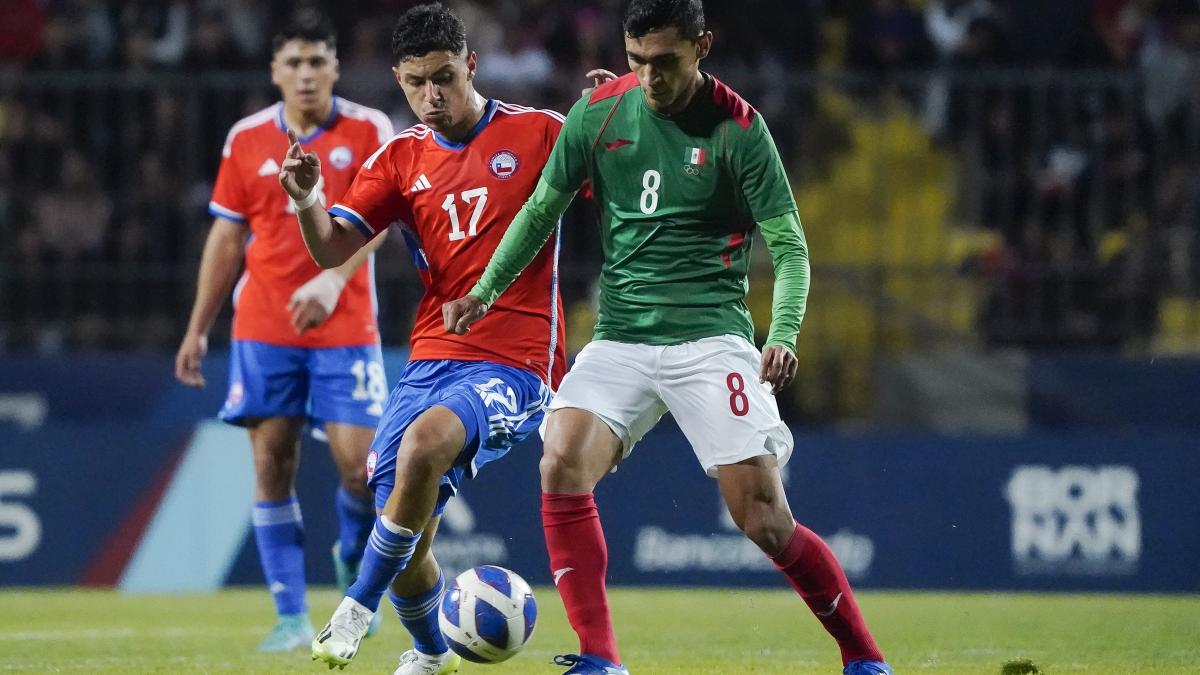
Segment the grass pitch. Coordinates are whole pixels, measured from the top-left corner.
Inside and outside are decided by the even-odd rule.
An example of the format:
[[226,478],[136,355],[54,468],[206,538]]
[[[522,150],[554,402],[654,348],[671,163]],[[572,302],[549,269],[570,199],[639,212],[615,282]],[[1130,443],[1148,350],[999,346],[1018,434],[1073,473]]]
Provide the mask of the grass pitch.
[[[1200,673],[1200,596],[897,593],[865,592],[858,596],[876,635],[898,673],[991,674],[1034,672],[1020,663],[1031,662],[1044,674]],[[0,671],[30,673],[323,673],[327,670],[299,651],[284,655],[259,655],[253,649],[273,621],[266,591],[245,588],[207,596],[124,596],[114,592],[79,590],[0,591]],[[794,594],[783,591],[615,589],[611,598],[624,659],[636,675],[840,674],[836,648]],[[532,642],[512,661],[491,667],[465,663],[460,675],[556,675],[564,670],[548,663],[555,654],[573,651],[576,644],[554,589],[538,588],[540,619]],[[397,656],[410,644],[398,621],[390,615],[379,635],[367,641],[347,673],[391,673]],[[340,597],[330,589],[310,591],[313,622],[319,630]]]

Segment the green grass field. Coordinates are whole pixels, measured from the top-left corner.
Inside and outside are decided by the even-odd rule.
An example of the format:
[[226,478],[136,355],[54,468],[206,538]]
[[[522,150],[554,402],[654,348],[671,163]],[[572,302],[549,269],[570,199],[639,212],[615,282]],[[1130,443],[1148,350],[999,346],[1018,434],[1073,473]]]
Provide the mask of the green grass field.
[[[1064,673],[1200,673],[1200,597],[1112,595],[892,593],[861,593],[861,604],[898,673],[999,674],[1006,662],[1028,659],[1049,675]],[[272,619],[265,592],[251,588],[206,596],[123,596],[112,591],[0,591],[0,671],[35,673],[326,673],[303,652],[280,655],[256,655],[254,647]],[[840,674],[835,646],[792,593],[779,591],[617,589],[611,596],[624,658],[636,675],[701,674]],[[537,631],[528,647],[510,662],[495,666],[463,665],[462,675],[555,675],[563,670],[548,663],[554,654],[572,651],[576,644],[554,590],[539,588],[540,616]],[[409,643],[397,620],[390,616],[379,635],[367,641],[347,673],[391,673],[395,658]],[[318,629],[339,598],[329,589],[309,594]]]

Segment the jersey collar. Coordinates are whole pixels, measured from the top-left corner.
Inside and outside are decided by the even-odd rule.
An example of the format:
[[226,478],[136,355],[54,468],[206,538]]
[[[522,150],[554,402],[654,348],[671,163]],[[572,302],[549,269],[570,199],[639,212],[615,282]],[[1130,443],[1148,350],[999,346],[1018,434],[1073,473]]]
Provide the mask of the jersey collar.
[[703,82],[683,109],[673,115],[666,115],[652,109],[646,101],[644,92],[639,89],[639,99],[644,110],[654,117],[664,120],[678,120],[685,117],[696,108],[700,101],[711,101],[714,84],[714,78],[706,72],[701,71]]
[[448,150],[455,151],[459,151],[466,147],[468,143],[481,133],[493,117],[497,108],[498,101],[494,99],[488,99],[486,104],[484,113],[476,124],[462,141],[458,142],[454,142],[445,138],[435,131],[433,134],[433,138],[438,145]]
[[[307,136],[299,137],[298,140],[301,144],[307,144],[315,139],[326,130],[331,127],[339,115],[339,97],[333,95],[331,110],[329,116],[318,126],[316,130]],[[284,117],[284,105],[281,101],[278,105],[276,120],[277,127],[286,134],[288,129]]]

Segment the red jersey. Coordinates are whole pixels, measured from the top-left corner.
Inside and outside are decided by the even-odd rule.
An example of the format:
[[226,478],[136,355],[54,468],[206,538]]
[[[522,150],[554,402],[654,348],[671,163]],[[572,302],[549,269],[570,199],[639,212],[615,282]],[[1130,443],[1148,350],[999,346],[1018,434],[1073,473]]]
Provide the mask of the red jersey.
[[[332,315],[321,325],[297,335],[291,325],[287,305],[294,291],[322,271],[307,252],[291,203],[278,183],[279,165],[289,146],[283,115],[283,103],[278,103],[234,124],[228,135],[209,207],[210,214],[246,224],[252,233],[245,250],[245,270],[234,291],[233,338],[288,346],[320,348],[374,344],[379,341],[372,260],[361,266],[348,282]],[[305,150],[316,152],[322,161],[322,175],[317,185],[323,203],[332,203],[343,195],[361,166],[394,132],[386,114],[334,96],[332,113],[317,131],[299,140]]]
[[561,306],[557,275],[558,233],[467,335],[455,335],[444,330],[442,304],[467,294],[486,266],[512,220],[534,190],[564,120],[558,113],[488,100],[483,117],[464,141],[454,144],[420,123],[398,134],[365,162],[349,191],[330,208],[330,214],[348,220],[369,238],[397,223],[403,233],[426,288],[418,309],[411,340],[411,360],[490,361],[533,371],[554,387],[566,370],[564,330],[558,314]]

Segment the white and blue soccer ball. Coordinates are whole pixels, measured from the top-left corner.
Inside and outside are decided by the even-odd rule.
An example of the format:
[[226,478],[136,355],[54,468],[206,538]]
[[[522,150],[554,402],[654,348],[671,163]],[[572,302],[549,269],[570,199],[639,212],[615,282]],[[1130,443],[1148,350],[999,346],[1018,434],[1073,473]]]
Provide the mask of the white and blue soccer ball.
[[530,586],[516,573],[498,566],[484,565],[463,572],[447,586],[439,611],[439,626],[450,647],[463,658],[478,663],[497,663],[507,660],[521,650],[533,633],[537,614],[536,603]]

